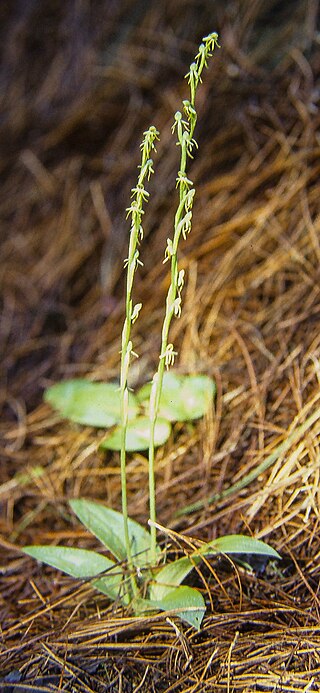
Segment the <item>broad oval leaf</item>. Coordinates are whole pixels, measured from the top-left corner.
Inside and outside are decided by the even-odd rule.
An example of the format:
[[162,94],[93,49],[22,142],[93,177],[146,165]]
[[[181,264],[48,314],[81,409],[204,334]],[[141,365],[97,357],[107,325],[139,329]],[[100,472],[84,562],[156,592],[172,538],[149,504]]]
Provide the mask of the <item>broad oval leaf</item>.
[[241,558],[241,554],[250,563],[248,557],[256,555],[272,559],[281,559],[280,555],[274,549],[263,542],[243,535],[229,535],[219,538],[202,546],[198,552],[184,557],[166,565],[159,570],[150,586],[149,593],[151,600],[157,600],[162,599],[168,591],[177,586],[184,580],[194,567],[198,565],[201,561],[203,556],[216,555],[220,553],[234,555]]
[[217,553],[223,553],[228,555],[237,554],[245,554],[246,556],[255,555],[265,556],[271,559],[282,559],[278,552],[263,541],[242,535],[234,535],[226,535],[210,542],[201,547],[200,552],[205,555],[213,555]]
[[97,589],[105,594],[114,602],[123,592],[123,575],[120,567],[106,557],[93,551],[89,550],[60,546],[34,546],[27,546],[22,549],[25,553],[34,558],[61,571],[70,576],[76,578],[91,578],[104,572],[104,576],[91,584]]
[[150,604],[159,610],[166,611],[176,610],[177,615],[181,619],[194,627],[199,631],[206,609],[205,603],[203,597],[199,591],[194,588],[186,586],[179,586],[170,591],[160,600],[150,600]]
[[[126,437],[126,451],[133,452],[148,449],[149,445],[150,431],[150,421],[148,417],[138,417],[129,421],[127,426]],[[169,438],[171,431],[171,426],[168,420],[158,418],[155,427],[155,438],[154,443],[156,447],[164,444]],[[121,427],[117,426],[100,444],[100,449],[105,449],[119,451],[121,448]]]
[[126,587],[126,583],[123,575],[120,573],[120,579],[117,580],[118,576],[114,575],[112,572],[104,577],[99,578],[93,581],[92,585],[95,589],[104,594],[112,601],[115,601],[119,599],[127,607],[130,603],[130,594]]
[[[101,541],[101,542],[119,561],[123,561],[127,559],[125,546],[124,527],[123,515],[112,509],[95,502],[84,499],[72,499],[70,503],[71,508],[85,527]],[[149,564],[150,548],[150,534],[144,527],[128,517],[129,534],[132,552],[133,561],[137,566],[144,567]]]
[[[210,377],[205,375],[187,376],[178,375],[172,372],[165,372],[163,379],[163,386],[160,400],[159,415],[171,421],[180,421],[182,422],[197,419],[205,415],[212,404],[216,389],[214,381]],[[141,388],[137,394],[137,399],[147,407],[152,384],[148,383]]]
[[164,596],[174,588],[180,585],[181,583],[198,563],[202,560],[202,557],[198,555],[192,555],[192,559],[186,556],[166,565],[159,570],[150,586],[149,593],[150,599],[155,600],[160,600],[164,598]]
[[94,577],[104,571],[109,570],[115,566],[115,563],[106,557],[93,551],[83,549],[61,546],[55,546],[35,545],[33,546],[26,546],[22,549],[26,554],[63,572],[75,578],[87,578]]
[[[74,379],[57,383],[47,389],[44,394],[44,399],[65,418],[79,424],[103,428],[112,426],[120,422],[120,400],[119,385],[115,383],[90,382],[84,379]],[[129,418],[134,418],[138,412],[138,405],[136,399],[132,393],[129,393],[129,409],[128,414]]]

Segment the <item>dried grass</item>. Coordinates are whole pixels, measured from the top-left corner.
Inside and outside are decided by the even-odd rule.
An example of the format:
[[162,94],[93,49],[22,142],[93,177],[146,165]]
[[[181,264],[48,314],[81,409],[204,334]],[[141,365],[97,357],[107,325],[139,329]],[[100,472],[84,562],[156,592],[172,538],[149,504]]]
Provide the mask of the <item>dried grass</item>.
[[[319,54],[314,26],[319,2],[294,2],[290,11],[273,1],[268,14],[263,2],[218,4],[214,27],[221,28],[223,49],[218,53],[200,93],[199,153],[190,173],[197,186],[194,229],[183,249],[182,263],[188,272],[183,315],[172,330],[182,372],[206,372],[216,378],[218,390],[215,415],[191,428],[178,425],[169,444],[158,453],[158,501],[160,522],[188,536],[209,539],[227,532],[246,532],[268,539],[284,557],[279,569],[253,575],[222,561],[203,571],[211,603],[200,635],[162,614],[146,619],[131,618],[116,605],[109,606],[102,595],[22,556],[16,546],[31,542],[67,543],[93,548],[94,542],[69,514],[66,499],[82,495],[120,507],[119,463],[115,454],[105,459],[96,452],[101,434],[60,421],[41,401],[42,387],[59,378],[86,374],[95,380],[117,377],[123,292],[121,266],[125,251],[126,226],[123,213],[134,178],[140,132],[152,121],[163,130],[157,165],[158,177],[146,217],[147,242],[142,250],[144,265],[137,290],[145,306],[134,338],[139,357],[133,379],[137,384],[149,377],[156,363],[164,292],[167,285],[166,267],[161,264],[165,240],[172,223],[176,153],[170,145],[170,124],[183,90],[181,79],[197,40],[209,27],[211,3],[164,3],[151,2],[147,11],[140,2],[92,3],[96,12],[87,23],[85,4],[71,2],[64,14],[49,0],[40,9],[1,11],[6,32],[3,54],[1,201],[2,234],[0,268],[3,290],[0,336],[3,375],[1,432],[0,541],[2,552],[0,615],[2,638],[0,657],[3,677],[19,669],[20,680],[39,690],[110,691],[312,691],[320,690],[319,575],[320,292],[319,125]],[[143,522],[147,519],[147,464],[144,455],[134,455],[129,464],[130,514]],[[48,36],[43,47],[32,40],[32,27],[41,24]],[[176,511],[192,504],[194,509],[177,517]]]

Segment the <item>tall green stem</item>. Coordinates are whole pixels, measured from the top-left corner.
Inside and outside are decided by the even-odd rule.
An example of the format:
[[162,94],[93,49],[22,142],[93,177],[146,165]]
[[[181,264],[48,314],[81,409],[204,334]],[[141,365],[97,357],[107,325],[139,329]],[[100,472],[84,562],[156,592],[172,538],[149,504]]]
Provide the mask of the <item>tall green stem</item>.
[[124,533],[126,552],[133,595],[137,594],[137,586],[133,570],[134,566],[132,556],[128,519],[126,464],[126,438],[129,409],[129,399],[128,378],[131,356],[135,355],[132,348],[131,333],[131,327],[137,318],[142,305],[141,303],[133,306],[132,297],[132,290],[135,271],[140,263],[138,246],[143,236],[142,220],[143,210],[143,203],[147,201],[149,194],[144,187],[144,182],[149,179],[153,170],[153,164],[150,154],[155,148],[155,141],[158,137],[158,133],[155,127],[151,126],[144,134],[144,138],[141,144],[142,152],[140,170],[136,187],[132,191],[132,201],[130,206],[127,210],[127,216],[131,217],[131,222],[128,257],[124,264],[127,269],[126,288],[125,320],[122,332],[121,353],[120,388],[121,443],[120,457],[122,502],[122,510],[124,525]]
[[155,462],[154,444],[155,426],[159,408],[163,382],[164,370],[174,363],[175,353],[173,345],[169,341],[169,332],[172,316],[180,317],[181,311],[181,293],[184,281],[184,271],[178,269],[178,246],[181,235],[185,238],[191,230],[193,201],[195,192],[192,181],[188,179],[186,171],[188,158],[193,158],[193,149],[198,146],[193,136],[197,118],[195,103],[196,93],[204,67],[207,67],[207,61],[218,42],[218,36],[215,32],[203,39],[194,61],[190,66],[189,72],[186,76],[190,87],[190,100],[183,101],[183,109],[184,115],[178,111],[175,115],[175,120],[172,131],[176,131],[180,150],[180,165],[176,183],[179,193],[179,201],[174,222],[173,239],[167,239],[167,245],[165,255],[165,261],[171,261],[171,280],[166,299],[165,313],[162,330],[161,347],[158,368],[153,378],[150,401],[149,483],[149,507],[151,526],[151,560],[155,565],[156,559],[156,495],[154,462]]

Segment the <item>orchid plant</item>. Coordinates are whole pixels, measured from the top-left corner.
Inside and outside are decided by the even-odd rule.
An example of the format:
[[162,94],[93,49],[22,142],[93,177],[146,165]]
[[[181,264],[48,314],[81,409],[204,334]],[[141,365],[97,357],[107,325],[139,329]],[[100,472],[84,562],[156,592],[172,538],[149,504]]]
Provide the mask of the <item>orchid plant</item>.
[[[214,32],[204,38],[186,76],[190,89],[189,99],[183,100],[183,109],[175,114],[172,131],[176,136],[181,155],[176,182],[178,193],[178,203],[174,220],[172,237],[167,239],[164,261],[170,265],[170,283],[166,298],[158,366],[151,382],[144,385],[136,395],[129,390],[128,379],[132,357],[136,357],[133,347],[131,328],[138,318],[142,307],[141,303],[134,304],[132,296],[135,274],[141,262],[139,248],[144,235],[142,222],[145,204],[150,195],[144,186],[154,172],[152,156],[160,135],[153,125],[144,133],[138,177],[127,212],[130,222],[128,257],[125,261],[126,279],[125,316],[121,341],[120,383],[97,383],[84,380],[73,380],[55,384],[46,391],[45,400],[63,416],[79,424],[110,428],[110,432],[99,446],[103,449],[119,450],[122,494],[122,512],[82,498],[70,500],[70,507],[80,521],[101,543],[108,555],[94,551],[64,546],[25,546],[25,553],[76,578],[91,578],[93,587],[137,614],[151,611],[172,610],[183,620],[199,630],[206,608],[204,598],[200,591],[182,583],[192,570],[209,557],[219,554],[227,554],[237,560],[243,556],[264,556],[266,560],[280,558],[276,551],[263,542],[243,535],[232,535],[221,537],[209,543],[191,542],[192,549],[182,557],[172,562],[166,562],[166,557],[157,541],[157,528],[167,532],[170,538],[174,534],[158,525],[156,513],[155,448],[165,443],[170,435],[172,422],[192,420],[202,417],[214,403],[215,383],[206,375],[182,376],[168,370],[177,356],[174,346],[168,339],[172,319],[181,315],[184,272],[178,265],[178,250],[181,239],[186,239],[192,228],[192,212],[195,190],[187,172],[187,164],[197,147],[194,133],[197,120],[196,95],[203,71],[218,42],[218,35]],[[149,482],[149,529],[143,527],[128,516],[127,499],[127,453],[148,448]]]

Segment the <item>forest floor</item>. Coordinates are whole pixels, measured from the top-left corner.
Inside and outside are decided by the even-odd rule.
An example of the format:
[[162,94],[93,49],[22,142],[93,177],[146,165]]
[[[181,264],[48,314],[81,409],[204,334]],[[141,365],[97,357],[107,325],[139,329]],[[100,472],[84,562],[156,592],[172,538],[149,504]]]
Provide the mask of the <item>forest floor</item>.
[[[1,7],[1,58],[0,137],[2,142],[0,215],[2,220],[0,261],[1,291],[0,346],[2,357],[0,477],[0,689],[5,691],[150,692],[320,691],[320,535],[319,531],[320,471],[320,141],[319,136],[320,60],[317,0],[285,2],[237,2],[183,1],[127,1],[58,4],[49,0]],[[70,513],[68,499],[83,496],[121,510],[121,492],[118,454],[97,451],[104,432],[63,421],[42,399],[46,386],[73,376],[105,381],[119,377],[119,349],[124,307],[124,263],[128,234],[125,212],[135,180],[142,132],[152,123],[162,132],[144,221],[145,235],[135,293],[144,306],[134,332],[134,349],[139,355],[133,376],[135,386],[149,380],[157,364],[168,270],[162,259],[175,214],[178,155],[171,133],[173,115],[188,92],[184,77],[201,37],[218,29],[222,48],[215,52],[198,94],[197,154],[188,171],[196,187],[193,231],[181,247],[180,262],[186,272],[182,316],[173,325],[170,338],[178,353],[176,367],[180,373],[206,373],[215,379],[218,388],[213,414],[192,425],[176,424],[169,442],[156,453],[158,522],[186,536],[205,540],[240,532],[269,542],[281,555],[283,560],[255,573],[219,560],[205,574],[207,611],[200,632],[163,613],[139,619],[94,590],[92,586],[38,563],[19,551],[24,544],[47,543],[98,549],[97,543]],[[147,458],[133,453],[128,460],[129,515],[145,525],[148,519]]]

